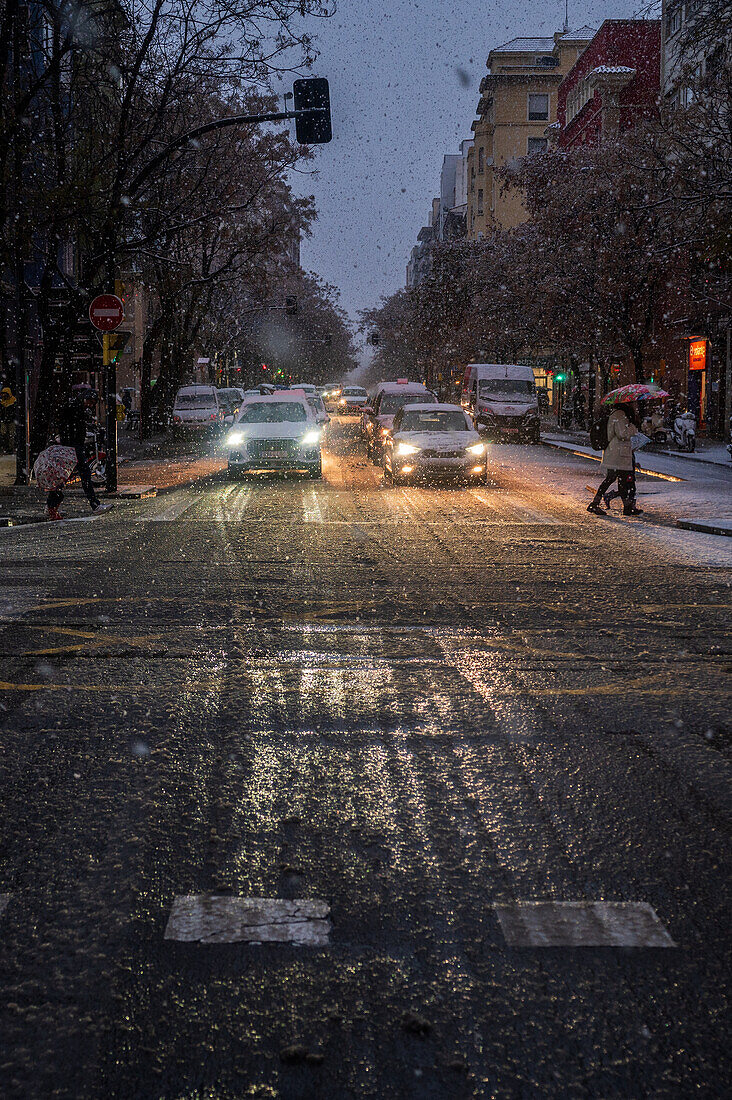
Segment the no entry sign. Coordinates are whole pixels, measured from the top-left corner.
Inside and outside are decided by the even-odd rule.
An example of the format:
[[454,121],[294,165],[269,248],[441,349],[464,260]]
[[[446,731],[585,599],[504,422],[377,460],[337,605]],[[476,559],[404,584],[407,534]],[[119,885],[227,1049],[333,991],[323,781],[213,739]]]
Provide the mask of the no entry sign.
[[124,305],[120,298],[112,294],[104,294],[96,297],[91,303],[89,310],[90,321],[94,327],[103,332],[111,332],[118,328],[124,320]]

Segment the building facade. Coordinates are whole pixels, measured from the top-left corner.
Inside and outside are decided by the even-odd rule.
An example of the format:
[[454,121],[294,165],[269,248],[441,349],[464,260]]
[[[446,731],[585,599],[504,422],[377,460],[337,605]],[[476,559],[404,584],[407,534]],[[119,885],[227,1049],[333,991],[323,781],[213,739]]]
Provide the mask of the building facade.
[[473,122],[474,144],[468,155],[467,235],[470,240],[480,240],[489,232],[512,227],[525,220],[526,214],[519,192],[504,194],[494,171],[523,157],[546,151],[548,142],[545,130],[557,117],[558,90],[563,78],[588,46],[595,33],[594,28],[584,27],[577,31],[559,32],[552,37],[516,38],[491,51],[487,60],[488,74],[481,80],[477,119]]
[[657,116],[661,82],[661,24],[659,20],[606,20],[592,41],[561,82],[558,92],[557,123],[553,130],[560,148],[574,148],[584,145],[598,145],[604,139],[632,127],[640,118],[651,118]]
[[473,143],[468,139],[461,142],[459,153],[444,155],[440,178],[440,195],[432,200],[427,222],[419,231],[416,245],[412,248],[406,271],[406,289],[412,289],[419,285],[431,270],[431,253],[435,243],[459,239],[467,234],[467,202],[468,156]]

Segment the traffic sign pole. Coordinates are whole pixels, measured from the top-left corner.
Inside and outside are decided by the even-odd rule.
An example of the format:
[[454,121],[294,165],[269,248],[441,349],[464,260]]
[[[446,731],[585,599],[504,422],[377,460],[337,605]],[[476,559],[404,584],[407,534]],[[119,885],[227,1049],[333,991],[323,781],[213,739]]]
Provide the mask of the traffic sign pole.
[[116,352],[111,351],[112,337],[106,332],[103,336],[103,360],[106,395],[106,492],[111,493],[116,492],[118,487],[117,472],[117,427],[116,392],[117,388],[116,373]]

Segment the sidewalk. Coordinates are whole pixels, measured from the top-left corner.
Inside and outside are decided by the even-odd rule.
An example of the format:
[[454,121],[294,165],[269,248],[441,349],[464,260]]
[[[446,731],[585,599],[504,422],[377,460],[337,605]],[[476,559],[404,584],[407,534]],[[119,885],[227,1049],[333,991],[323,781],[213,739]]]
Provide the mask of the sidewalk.
[[[644,448],[644,453],[652,455],[663,455],[673,458],[722,466],[732,470],[732,462],[727,451],[727,445],[723,442],[705,438],[697,438],[695,452],[691,453],[653,446]],[[542,425],[542,441],[570,442],[589,449],[589,432],[581,429],[566,430],[543,420]]]
[[[122,432],[119,439],[118,492],[122,493],[127,488],[149,487],[159,492],[175,489],[226,469],[226,458],[221,454],[180,453],[180,445],[174,445],[161,436],[141,443],[136,439],[126,439]],[[15,486],[15,457],[2,455],[0,459],[0,522],[9,519],[15,524],[41,521],[45,518],[45,495],[34,485]],[[77,480],[66,489],[62,510],[67,517],[74,518],[89,514],[89,507]],[[104,490],[99,489],[99,496],[104,497]]]

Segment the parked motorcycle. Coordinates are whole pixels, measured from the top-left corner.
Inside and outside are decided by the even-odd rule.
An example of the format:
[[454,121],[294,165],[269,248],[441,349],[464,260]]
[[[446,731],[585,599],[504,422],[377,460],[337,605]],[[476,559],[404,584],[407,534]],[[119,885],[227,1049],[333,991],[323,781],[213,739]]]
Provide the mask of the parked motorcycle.
[[672,435],[672,444],[679,450],[691,452],[695,451],[696,439],[696,419],[694,413],[690,411],[686,411],[678,414],[673,422]]

